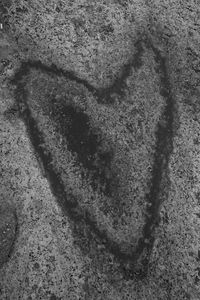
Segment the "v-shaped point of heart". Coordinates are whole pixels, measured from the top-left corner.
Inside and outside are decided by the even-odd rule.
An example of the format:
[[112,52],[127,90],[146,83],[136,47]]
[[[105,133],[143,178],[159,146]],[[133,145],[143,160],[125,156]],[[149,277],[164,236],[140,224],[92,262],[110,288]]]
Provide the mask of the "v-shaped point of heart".
[[[165,59],[154,46],[146,42],[147,53],[151,53],[159,74],[160,96],[143,94],[143,84],[149,80],[149,87],[152,83],[149,75],[144,79],[143,73],[137,72],[141,66],[141,57],[144,51],[143,43],[138,43],[138,51],[129,65],[125,66],[120,78],[115,81],[111,87],[98,90],[85,80],[79,78],[73,73],[59,69],[55,66],[48,67],[37,61],[23,62],[13,81],[17,85],[16,98],[22,113],[22,117],[28,129],[32,143],[39,157],[42,162],[53,191],[63,209],[73,221],[77,222],[81,220],[88,226],[107,248],[120,262],[124,262],[131,274],[138,273],[137,265],[142,266],[143,274],[145,273],[154,239],[153,233],[159,219],[159,210],[162,200],[162,189],[167,186],[167,169],[170,155],[172,151],[174,102],[172,97]],[[127,102],[126,87],[128,78],[134,79],[135,88],[139,96],[139,105],[144,105],[143,111],[138,113],[140,106],[135,105],[135,100],[131,93],[131,102]],[[146,126],[152,122],[152,127],[147,134]],[[152,68],[146,61],[145,72]],[[156,112],[159,116],[151,121]],[[112,94],[118,99],[116,104]],[[119,98],[126,99],[124,104]]]

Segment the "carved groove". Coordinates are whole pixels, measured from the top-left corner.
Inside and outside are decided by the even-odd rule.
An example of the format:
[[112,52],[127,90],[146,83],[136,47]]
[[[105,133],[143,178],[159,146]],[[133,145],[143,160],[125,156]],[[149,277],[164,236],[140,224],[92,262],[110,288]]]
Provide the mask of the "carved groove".
[[[99,103],[110,104],[112,103],[110,95],[113,93],[122,94],[125,80],[130,74],[131,67],[139,68],[141,61],[141,57],[143,49],[141,42],[138,42],[137,51],[132,62],[126,65],[122,71],[121,75],[109,88],[103,89],[97,89],[91,85],[85,80],[78,78],[74,73],[58,69],[54,64],[50,67],[43,65],[40,61],[32,62],[30,61],[22,63],[20,70],[16,74],[12,82],[17,85],[16,94],[16,100],[21,110],[21,114],[28,131],[32,143],[37,154],[42,161],[48,179],[55,195],[58,199],[63,209],[74,222],[85,222],[107,248],[124,266],[124,270],[127,277],[139,276],[143,277],[147,274],[148,262],[154,240],[153,234],[155,228],[158,224],[159,220],[159,209],[161,202],[161,189],[163,184],[169,184],[163,181],[165,176],[167,179],[167,171],[170,155],[173,149],[173,124],[174,102],[170,88],[170,83],[167,71],[166,60],[155,47],[148,42],[147,45],[153,50],[159,69],[160,75],[161,95],[166,99],[166,105],[161,117],[162,121],[158,123],[156,134],[156,149],[155,153],[150,192],[146,196],[146,200],[149,205],[146,219],[146,223],[143,229],[143,236],[139,241],[136,250],[131,254],[123,253],[118,244],[109,239],[105,233],[99,229],[95,221],[90,216],[89,212],[86,211],[82,212],[77,202],[72,193],[66,194],[63,183],[56,173],[51,164],[52,158],[50,153],[46,153],[41,145],[44,141],[42,134],[39,130],[35,121],[32,116],[26,101],[27,97],[22,79],[26,77],[32,68],[51,74],[62,76],[85,86],[97,98]],[[72,152],[75,145],[71,141],[71,146]],[[95,137],[91,135],[91,139]],[[138,261],[140,261],[138,269]],[[81,155],[81,151],[78,155]]]

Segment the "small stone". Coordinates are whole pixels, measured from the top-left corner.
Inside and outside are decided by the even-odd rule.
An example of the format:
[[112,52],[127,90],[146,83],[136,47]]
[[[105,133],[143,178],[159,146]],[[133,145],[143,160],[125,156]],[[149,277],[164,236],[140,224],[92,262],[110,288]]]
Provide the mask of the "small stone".
[[13,208],[9,206],[4,206],[6,207],[0,207],[0,266],[1,268],[3,264],[8,261],[14,242],[16,234],[17,220],[17,218],[15,212]]

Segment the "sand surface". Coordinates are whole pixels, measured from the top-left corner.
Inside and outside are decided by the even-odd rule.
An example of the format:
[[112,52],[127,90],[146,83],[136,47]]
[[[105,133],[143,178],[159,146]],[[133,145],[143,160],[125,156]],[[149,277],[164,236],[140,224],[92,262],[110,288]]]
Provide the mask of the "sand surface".
[[200,130],[200,1],[140,1],[102,0],[87,2],[83,0],[75,1],[38,0],[32,1],[19,0],[15,1],[3,1],[0,7],[0,103],[0,298],[4,300],[92,299],[115,300],[200,299]]

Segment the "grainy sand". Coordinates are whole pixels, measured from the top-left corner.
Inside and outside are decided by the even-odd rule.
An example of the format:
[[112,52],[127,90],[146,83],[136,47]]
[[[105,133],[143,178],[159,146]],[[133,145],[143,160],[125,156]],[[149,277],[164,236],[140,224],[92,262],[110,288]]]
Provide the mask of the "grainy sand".
[[[0,21],[3,25],[0,35],[0,172],[1,179],[0,192],[0,248],[4,250],[0,254],[0,300],[33,299],[94,299],[115,300],[200,299],[200,181],[200,122],[200,1],[124,1],[116,0],[87,2],[82,0],[76,1],[37,0],[33,1],[18,0],[13,2],[6,2],[0,5]],[[5,236],[5,223],[10,229],[9,234]],[[7,214],[1,214],[7,207]],[[6,246],[2,243],[5,237]]]

